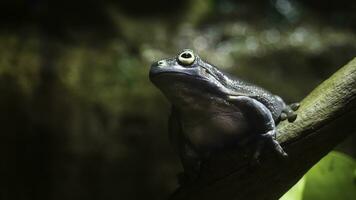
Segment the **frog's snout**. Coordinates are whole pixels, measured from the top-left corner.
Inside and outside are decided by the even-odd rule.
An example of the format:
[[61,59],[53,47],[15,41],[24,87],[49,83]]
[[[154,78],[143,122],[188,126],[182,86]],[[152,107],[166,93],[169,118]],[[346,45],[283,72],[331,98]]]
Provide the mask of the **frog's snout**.
[[152,78],[157,75],[162,73],[170,71],[169,70],[169,63],[165,60],[159,60],[161,61],[154,62],[151,66],[149,74],[149,77]]
[[154,62],[151,66],[151,68],[159,67],[163,67],[167,66],[167,62],[164,60],[159,60],[161,61]]

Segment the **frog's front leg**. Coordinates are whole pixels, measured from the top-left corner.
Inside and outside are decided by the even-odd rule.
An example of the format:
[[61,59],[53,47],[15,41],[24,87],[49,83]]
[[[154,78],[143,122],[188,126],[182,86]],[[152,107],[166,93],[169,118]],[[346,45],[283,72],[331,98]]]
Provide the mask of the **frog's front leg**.
[[283,156],[288,156],[278,142],[275,140],[276,136],[276,131],[275,122],[269,109],[265,105],[258,101],[252,98],[244,96],[229,96],[229,101],[238,107],[242,112],[247,119],[251,127],[251,131],[254,133],[257,138],[258,142],[255,152],[254,156],[257,160],[259,156],[264,145],[268,145],[272,147],[276,152]]
[[180,152],[180,157],[184,170],[184,172],[179,174],[178,176],[178,180],[180,185],[184,185],[194,181],[195,180],[199,177],[201,168],[202,160],[201,156],[198,153],[189,143],[185,143],[184,146],[181,147]]
[[171,114],[169,118],[169,135],[170,140],[173,145],[175,150],[178,152],[183,166],[184,172],[178,174],[178,180],[180,185],[183,185],[193,181],[199,176],[201,165],[201,157],[195,149],[185,137],[183,132],[182,127],[179,110],[173,106],[172,107]]

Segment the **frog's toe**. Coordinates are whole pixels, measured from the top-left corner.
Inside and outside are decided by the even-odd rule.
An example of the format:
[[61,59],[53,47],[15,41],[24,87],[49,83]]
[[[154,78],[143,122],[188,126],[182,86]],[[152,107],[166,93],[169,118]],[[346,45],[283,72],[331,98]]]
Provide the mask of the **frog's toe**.
[[300,108],[300,103],[293,103],[288,106],[294,111],[298,110],[299,106]]
[[288,115],[288,122],[294,122],[296,120],[297,116],[297,114],[295,113],[291,113],[293,114]]
[[282,112],[280,116],[280,120],[283,121],[287,119],[287,114],[283,112]]
[[289,122],[294,122],[296,120],[297,116],[297,115],[290,107],[286,107],[288,108],[286,109],[282,112],[286,115]]
[[268,132],[265,134],[260,135],[265,139],[266,142],[272,146],[279,155],[283,157],[287,157],[288,155],[283,149],[280,145],[277,140],[274,139],[274,138],[276,134],[275,130],[273,130]]

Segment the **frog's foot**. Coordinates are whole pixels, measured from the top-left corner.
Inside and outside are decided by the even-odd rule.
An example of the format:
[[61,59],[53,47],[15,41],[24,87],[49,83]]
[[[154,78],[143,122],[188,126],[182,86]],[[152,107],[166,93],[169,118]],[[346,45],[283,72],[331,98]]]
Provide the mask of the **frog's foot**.
[[254,155],[254,159],[258,161],[259,157],[264,146],[265,145],[271,146],[279,155],[283,157],[287,157],[288,156],[287,154],[280,145],[277,140],[275,140],[276,135],[276,131],[275,130],[271,130],[266,133],[259,136],[260,138],[259,142]]
[[283,109],[281,114],[280,116],[280,120],[282,121],[287,119],[290,122],[292,122],[296,120],[297,116],[298,115],[294,112],[299,108],[300,104],[298,103],[293,103],[289,105],[288,105]]

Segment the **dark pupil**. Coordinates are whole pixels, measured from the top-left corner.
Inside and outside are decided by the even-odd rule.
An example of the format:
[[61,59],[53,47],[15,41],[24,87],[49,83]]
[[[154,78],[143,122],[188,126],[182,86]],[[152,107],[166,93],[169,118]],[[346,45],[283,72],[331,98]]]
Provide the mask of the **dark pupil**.
[[192,57],[191,53],[183,53],[181,56],[184,58],[191,58]]

